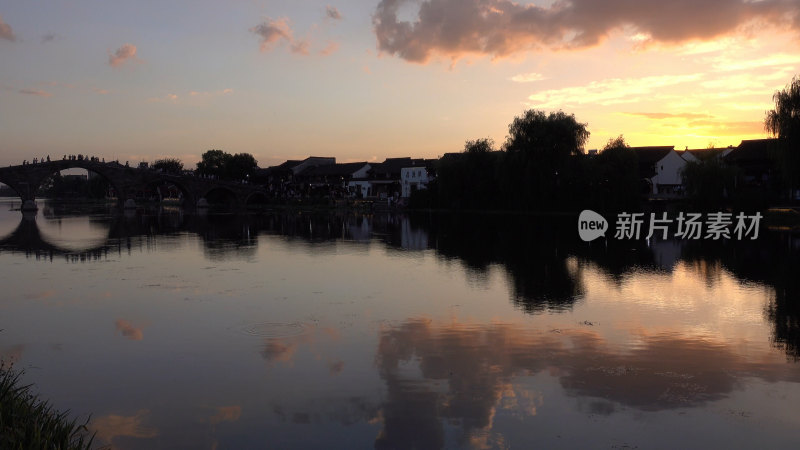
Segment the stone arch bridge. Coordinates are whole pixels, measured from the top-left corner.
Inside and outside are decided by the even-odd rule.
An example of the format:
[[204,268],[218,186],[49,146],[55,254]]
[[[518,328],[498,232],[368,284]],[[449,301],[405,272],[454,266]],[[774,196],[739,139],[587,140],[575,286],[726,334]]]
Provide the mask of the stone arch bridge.
[[244,206],[256,199],[264,199],[267,193],[263,188],[252,185],[185,175],[166,174],[152,169],[140,169],[122,165],[117,162],[105,162],[85,160],[60,160],[12,166],[0,168],[0,182],[12,189],[19,195],[23,203],[23,210],[36,209],[35,200],[42,184],[46,179],[56,173],[66,169],[81,168],[95,173],[107,180],[116,194],[119,205],[126,207],[135,207],[135,202],[147,188],[168,183],[177,187],[181,192],[184,206],[207,206],[206,199],[213,193],[219,194],[234,206]]

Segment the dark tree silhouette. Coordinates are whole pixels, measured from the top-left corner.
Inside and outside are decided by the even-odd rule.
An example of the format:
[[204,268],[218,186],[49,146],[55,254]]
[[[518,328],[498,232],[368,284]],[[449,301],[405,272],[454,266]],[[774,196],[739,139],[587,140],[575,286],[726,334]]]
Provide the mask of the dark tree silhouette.
[[506,186],[506,195],[519,198],[527,209],[552,209],[567,192],[561,192],[561,180],[574,179],[573,166],[569,157],[583,154],[583,146],[590,134],[586,129],[586,125],[577,121],[574,115],[568,115],[562,111],[552,112],[546,114],[542,111],[528,110],[521,116],[515,117],[509,128],[509,134],[504,146],[507,153],[505,172],[509,174]]
[[596,183],[591,192],[596,198],[596,203],[602,205],[602,209],[628,209],[637,205],[639,198],[638,156],[626,143],[624,137],[621,135],[616,138],[610,139],[598,156],[590,169],[593,171]]
[[774,93],[773,98],[776,108],[767,112],[765,120],[765,128],[769,133],[778,138],[778,150],[777,159],[783,175],[784,181],[793,193],[800,185],[800,77],[795,76],[785,89]]
[[239,154],[235,154],[228,159],[227,161],[225,173],[228,178],[236,180],[242,180],[246,179],[254,173],[257,167],[257,162],[251,153],[241,153]]
[[735,167],[726,165],[718,158],[709,158],[698,162],[691,161],[686,164],[682,174],[683,181],[690,200],[695,207],[705,210],[713,209],[725,204],[727,195],[734,192],[736,173]]
[[494,141],[490,138],[482,138],[480,139],[465,141],[464,152],[469,153],[489,153],[494,151]]
[[214,149],[206,152],[202,155],[201,161],[197,163],[197,168],[196,173],[204,175],[210,175],[225,179],[242,180],[253,174],[257,166],[257,162],[252,154],[246,153],[236,154],[232,155],[221,150]]
[[222,150],[213,149],[205,152],[201,157],[201,161],[197,163],[197,167],[196,172],[201,175],[216,176],[221,178],[225,176],[225,167],[232,156]]
[[153,168],[162,170],[164,173],[179,174],[183,171],[183,163],[179,159],[175,158],[163,158],[155,161],[152,165]]
[[438,195],[436,200],[444,207],[459,209],[496,209],[502,207],[500,203],[501,197],[497,189],[497,174],[503,153],[493,151],[494,142],[488,138],[465,141],[464,152],[447,154],[441,158],[436,168],[437,182],[435,186]]

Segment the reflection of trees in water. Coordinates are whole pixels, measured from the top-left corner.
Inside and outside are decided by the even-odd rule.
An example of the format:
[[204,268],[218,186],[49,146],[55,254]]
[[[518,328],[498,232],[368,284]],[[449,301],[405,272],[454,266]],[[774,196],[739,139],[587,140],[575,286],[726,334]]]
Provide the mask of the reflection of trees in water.
[[257,232],[259,228],[258,216],[243,216],[232,214],[209,214],[205,215],[190,216],[187,224],[188,228],[202,238],[204,255],[211,260],[216,261],[234,258],[239,259],[248,259],[255,256],[257,248]]
[[[429,239],[439,255],[446,258],[458,258],[468,267],[479,272],[486,272],[490,266],[498,264],[505,268],[512,284],[512,300],[527,312],[543,310],[558,310],[571,307],[576,298],[584,292],[579,277],[569,271],[566,260],[574,240],[567,235],[562,218],[521,216],[459,215],[430,216],[412,219],[412,223],[429,223]],[[575,234],[573,227],[569,227],[569,233]]]

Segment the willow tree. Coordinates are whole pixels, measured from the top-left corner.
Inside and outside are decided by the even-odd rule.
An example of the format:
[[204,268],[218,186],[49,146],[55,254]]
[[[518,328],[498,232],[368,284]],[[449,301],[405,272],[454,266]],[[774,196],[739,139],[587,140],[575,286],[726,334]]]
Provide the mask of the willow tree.
[[561,181],[568,182],[576,177],[573,168],[575,156],[582,155],[584,145],[590,134],[585,123],[578,122],[574,115],[560,111],[547,113],[537,110],[526,110],[523,115],[516,117],[509,126],[509,133],[505,143],[509,198],[519,198],[524,207],[531,209],[561,209],[557,204],[560,200],[569,199],[575,195],[569,195],[570,188]]
[[795,76],[785,89],[775,92],[773,99],[775,103],[775,108],[767,112],[765,120],[765,130],[778,139],[777,158],[784,181],[790,189],[790,193],[794,193],[800,184],[800,77]]

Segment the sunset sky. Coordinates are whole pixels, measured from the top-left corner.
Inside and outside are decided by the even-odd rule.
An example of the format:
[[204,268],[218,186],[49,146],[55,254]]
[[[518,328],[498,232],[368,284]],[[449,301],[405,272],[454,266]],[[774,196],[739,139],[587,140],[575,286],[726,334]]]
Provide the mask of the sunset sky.
[[263,167],[308,156],[335,156],[337,161],[380,160],[393,156],[433,157],[462,149],[465,140],[490,136],[500,146],[514,117],[529,108],[572,113],[592,132],[586,148],[600,148],[612,137],[622,134],[630,145],[673,145],[677,148],[738,145],[741,140],[765,137],[762,118],[772,106],[772,95],[800,72],[800,0],[589,0],[514,2],[505,0],[306,0],[290,2],[250,0],[107,1],[31,1],[5,1],[0,4],[0,165],[19,164],[23,159],[79,153],[135,162],[175,156],[191,167],[205,150],[216,148],[232,153],[251,152]]

